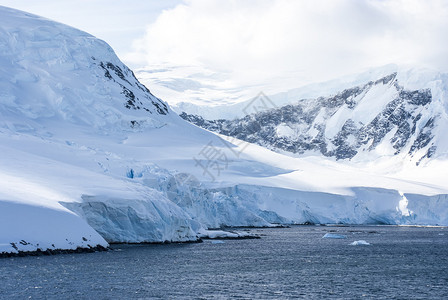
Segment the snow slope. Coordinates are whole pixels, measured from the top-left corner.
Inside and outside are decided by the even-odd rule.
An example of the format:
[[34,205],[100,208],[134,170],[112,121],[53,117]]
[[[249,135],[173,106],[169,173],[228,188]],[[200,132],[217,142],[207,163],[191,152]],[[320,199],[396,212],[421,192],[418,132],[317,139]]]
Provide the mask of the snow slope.
[[[68,249],[88,246],[107,245],[103,237],[110,241],[174,241],[197,240],[196,231],[192,230],[189,219],[182,210],[154,190],[105,175],[106,171],[95,156],[99,156],[107,162],[112,153],[106,152],[96,153],[96,149],[75,142],[80,135],[92,146],[103,137],[114,143],[121,143],[126,137],[126,133],[163,127],[166,123],[179,118],[169,110],[165,103],[151,94],[119,60],[108,45],[88,34],[58,23],[19,11],[1,7],[0,46],[0,116],[1,157],[0,162],[0,195],[2,228],[0,239],[4,251],[24,251],[51,248]],[[128,211],[133,205],[138,207],[139,215],[135,219],[145,226],[153,229],[149,232],[127,236],[133,224],[125,224],[121,232],[113,234],[96,231],[81,218],[60,204],[80,201],[101,203],[106,201],[113,202],[126,202],[123,206],[124,218],[133,218]]]
[[298,159],[278,154],[257,146],[220,136],[192,125],[182,119],[138,81],[133,74],[117,57],[108,45],[86,33],[46,19],[0,6],[0,154],[0,252],[33,251],[39,249],[70,249],[106,246],[108,242],[139,242],[194,241],[205,235],[217,235],[205,229],[227,226],[270,226],[274,223],[330,222],[335,223],[448,224],[446,172],[446,165],[440,165],[435,174],[430,167],[426,173],[410,169],[385,175],[384,168],[374,172],[326,160]]

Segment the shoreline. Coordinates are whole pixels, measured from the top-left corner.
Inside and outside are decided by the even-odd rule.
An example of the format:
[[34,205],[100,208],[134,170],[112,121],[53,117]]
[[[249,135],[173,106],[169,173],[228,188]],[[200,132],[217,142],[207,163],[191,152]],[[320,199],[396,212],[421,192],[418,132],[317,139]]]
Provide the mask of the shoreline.
[[[85,253],[106,252],[112,250],[111,246],[124,245],[161,245],[184,244],[197,244],[202,243],[206,240],[234,240],[257,239],[261,239],[262,235],[247,235],[249,236],[227,237],[215,237],[217,238],[203,237],[193,241],[175,241],[153,242],[109,242],[109,247],[98,246],[86,248],[79,247],[75,249],[50,249],[42,250],[40,249],[33,251],[4,252],[0,253],[0,259],[7,258],[38,256],[48,256],[64,254],[80,254]],[[448,228],[448,226],[438,225],[414,225],[392,224],[289,224],[285,225],[277,224],[280,226],[264,227],[255,227],[257,226],[249,227],[245,226],[225,227],[220,228],[219,230],[226,230],[237,229],[282,229],[294,227],[308,227],[312,226],[319,227],[327,227],[331,228],[340,227],[399,227],[422,228]],[[218,230],[214,228],[209,230]]]

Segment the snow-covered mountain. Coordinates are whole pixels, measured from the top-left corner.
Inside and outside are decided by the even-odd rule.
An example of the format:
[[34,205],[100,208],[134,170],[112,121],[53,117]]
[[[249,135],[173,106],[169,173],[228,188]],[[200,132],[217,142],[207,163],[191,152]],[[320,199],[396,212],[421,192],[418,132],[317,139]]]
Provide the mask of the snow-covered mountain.
[[[108,242],[140,242],[193,241],[202,236],[237,236],[231,233],[211,232],[210,228],[229,226],[270,226],[274,223],[376,223],[399,224],[448,224],[448,186],[445,181],[448,163],[438,158],[436,165],[430,162],[422,166],[401,166],[399,161],[374,169],[366,168],[314,157],[295,158],[272,152],[259,146],[212,133],[185,121],[140,83],[106,43],[76,29],[21,11],[0,7],[0,253],[7,252],[105,247]],[[417,109],[424,110],[426,105],[412,104]],[[423,121],[417,121],[417,135]]]
[[[0,29],[0,49],[2,105],[3,117],[1,121],[3,126],[19,126],[8,121],[21,122],[21,130],[26,130],[27,125],[35,130],[37,123],[30,125],[31,120],[42,120],[65,121],[75,124],[91,126],[97,129],[105,128],[119,130],[132,127],[160,127],[166,122],[164,116],[170,113],[166,104],[154,96],[136,79],[134,75],[116,56],[111,48],[104,42],[88,34],[58,23],[23,13],[19,15],[15,11],[2,8],[2,25]],[[148,118],[149,113],[152,117]]]
[[[232,212],[235,216],[217,218],[218,207],[214,209],[214,215],[204,215],[201,222],[196,221],[195,215],[173,201],[180,186],[186,184],[181,179],[200,178],[211,181],[194,160],[205,146],[212,143],[229,151],[234,146],[218,137],[184,121],[136,79],[132,71],[125,66],[106,43],[86,33],[41,17],[4,7],[0,7],[0,151],[0,252],[88,248],[106,246],[108,242],[139,242],[194,241],[210,234],[205,227],[218,227],[223,224],[233,225],[238,212]],[[204,191],[203,201],[210,199],[212,207],[216,193],[211,193],[205,188],[194,186]],[[270,224],[252,213],[245,213],[262,225]],[[247,165],[257,170],[263,163],[248,161]],[[280,173],[277,168],[266,166],[267,172]],[[243,218],[239,224],[246,225],[255,224]],[[224,210],[238,209],[238,205],[229,205]],[[181,175],[188,170],[193,170],[187,176]],[[222,235],[236,236],[231,233],[218,233]]]
[[384,77],[343,90],[331,96],[297,100],[293,104],[277,107],[272,100],[259,98],[253,101],[265,101],[268,109],[239,118],[229,119],[207,120],[197,115],[182,113],[181,117],[197,125],[212,131],[266,147],[283,153],[314,155],[318,154],[339,159],[366,160],[371,161],[381,157],[402,154],[417,164],[435,156],[447,157],[448,151],[448,143],[445,138],[445,133],[448,128],[447,100],[445,92],[448,85],[448,75],[440,75],[431,82],[439,84],[418,89],[407,89],[401,85],[396,71]]

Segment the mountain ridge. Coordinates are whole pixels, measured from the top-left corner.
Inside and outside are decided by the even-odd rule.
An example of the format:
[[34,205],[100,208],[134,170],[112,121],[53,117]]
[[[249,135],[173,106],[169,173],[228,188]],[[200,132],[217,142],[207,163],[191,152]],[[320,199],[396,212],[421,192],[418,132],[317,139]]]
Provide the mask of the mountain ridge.
[[[438,144],[435,140],[434,128],[438,126],[445,127],[446,112],[439,110],[444,104],[433,98],[430,87],[413,90],[405,89],[397,79],[397,71],[386,76],[367,83],[344,90],[332,96],[298,100],[294,103],[248,115],[242,118],[210,120],[183,112],[180,116],[196,125],[212,131],[266,147],[275,151],[283,151],[295,154],[319,154],[337,159],[356,159],[361,152],[380,152],[377,148],[381,146],[387,150],[371,156],[372,160],[384,155],[397,155],[402,153],[417,164],[437,153]],[[445,145],[441,145],[440,154],[446,154]]]
[[[0,84],[2,100],[0,108],[10,116],[14,114],[16,118],[8,124],[41,119],[67,120],[74,124],[113,129],[118,124],[123,128],[137,128],[142,126],[161,127],[167,118],[157,117],[170,114],[170,110],[164,102],[152,94],[144,85],[139,82],[132,71],[117,58],[112,48],[103,41],[77,29],[34,15],[2,7],[2,18],[5,25],[0,26],[0,62],[2,66],[1,74],[4,79]],[[0,125],[5,126],[5,120],[1,120]],[[111,109],[115,102],[115,107]]]

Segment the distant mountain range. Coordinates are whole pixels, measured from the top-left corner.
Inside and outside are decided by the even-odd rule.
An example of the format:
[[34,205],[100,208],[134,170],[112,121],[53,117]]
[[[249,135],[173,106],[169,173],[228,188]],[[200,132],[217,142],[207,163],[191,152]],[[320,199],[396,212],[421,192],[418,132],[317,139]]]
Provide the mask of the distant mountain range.
[[214,132],[233,137],[268,148],[274,151],[296,155],[322,155],[340,160],[374,160],[383,156],[403,155],[417,164],[438,154],[447,155],[446,141],[444,128],[448,128],[446,109],[447,100],[434,98],[430,88],[410,89],[402,87],[395,72],[386,76],[364,84],[345,89],[331,96],[308,99],[297,99],[297,102],[278,107],[272,106],[262,111],[251,113],[241,118],[208,120],[199,115],[189,114],[184,112],[179,115],[191,123]]

